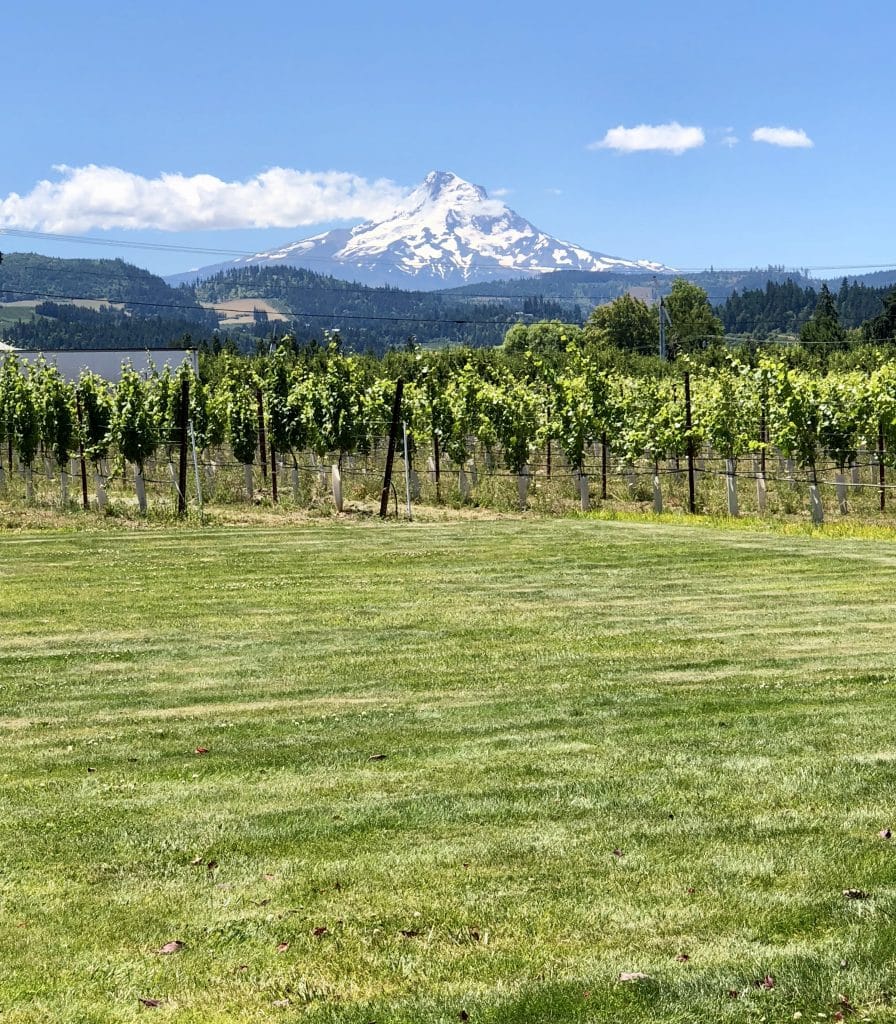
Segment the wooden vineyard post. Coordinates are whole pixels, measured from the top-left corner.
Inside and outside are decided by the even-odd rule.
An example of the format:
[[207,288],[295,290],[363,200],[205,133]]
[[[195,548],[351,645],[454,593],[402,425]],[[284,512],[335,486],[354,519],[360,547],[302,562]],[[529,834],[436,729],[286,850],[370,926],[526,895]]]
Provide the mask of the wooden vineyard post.
[[878,466],[879,488],[879,503],[880,511],[885,511],[886,505],[885,480],[884,453],[885,453],[884,440],[883,424],[880,422],[878,434]]
[[177,514],[180,518],[186,515],[187,470],[188,462],[188,448],[189,394],[189,380],[188,376],[182,376],[180,402],[178,412],[178,435],[179,453],[178,476]]
[[266,482],[268,477],[267,464],[267,447],[264,414],[263,398],[261,389],[259,388],[256,393],[257,397],[258,421],[258,434],[259,450],[263,481]]
[[408,521],[412,521],[411,492],[411,473],[412,471],[410,462],[407,429],[406,423],[402,421],[403,454],[406,498],[407,513]]
[[767,506],[767,487],[766,468],[767,446],[767,432],[764,408],[761,414],[760,425],[759,471],[756,479],[757,497],[757,508],[760,513],[765,513]]
[[401,418],[401,409],[403,389],[403,379],[399,378],[396,382],[396,386],[392,409],[388,444],[386,454],[386,461],[379,513],[381,517],[385,518],[388,512],[388,504],[395,450]]
[[694,451],[693,440],[691,436],[692,420],[690,382],[690,376],[689,371],[684,372],[685,418],[685,423],[687,434],[687,456],[689,499],[689,511],[692,515],[696,512],[694,463]]
[[817,467],[814,460],[811,466],[811,478],[809,487],[810,507],[811,516],[813,524],[821,524],[824,520],[824,513],[818,484],[817,471]]
[[601,438],[601,500],[607,500],[607,449],[608,449],[606,432],[603,432]]
[[437,504],[441,504],[440,477],[440,447],[438,434],[433,432],[433,446],[434,478],[436,489],[436,498]]
[[85,511],[89,509],[89,501],[87,479],[87,473],[83,439],[83,417],[80,394],[76,395],[76,409],[79,432],[78,442],[80,475],[81,479],[82,506]]
[[196,446],[196,440],[192,420],[188,421],[188,428],[192,453],[197,500],[199,505],[200,521],[203,522],[203,500],[198,458]]

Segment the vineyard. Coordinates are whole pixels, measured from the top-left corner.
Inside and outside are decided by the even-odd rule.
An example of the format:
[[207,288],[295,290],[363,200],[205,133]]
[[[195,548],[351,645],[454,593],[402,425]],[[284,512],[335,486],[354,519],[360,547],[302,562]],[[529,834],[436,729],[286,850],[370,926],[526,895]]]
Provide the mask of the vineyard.
[[896,363],[882,360],[873,371],[813,372],[767,358],[746,366],[729,357],[719,366],[691,365],[683,358],[658,373],[632,374],[602,366],[583,352],[570,352],[558,368],[529,360],[518,366],[469,353],[421,354],[402,360],[376,362],[331,348],[306,361],[283,349],[258,361],[221,355],[212,374],[196,375],[188,364],[143,376],[126,366],[115,384],[87,371],[70,383],[50,364],[22,365],[10,354],[0,367],[0,498],[71,509],[133,506],[143,514],[151,507],[184,514],[207,505],[246,502],[343,511],[347,502],[380,501],[381,510],[411,517],[415,503],[561,511],[606,502],[639,502],[655,509],[770,514],[808,513],[818,523],[828,514],[886,509],[889,469],[896,466]]

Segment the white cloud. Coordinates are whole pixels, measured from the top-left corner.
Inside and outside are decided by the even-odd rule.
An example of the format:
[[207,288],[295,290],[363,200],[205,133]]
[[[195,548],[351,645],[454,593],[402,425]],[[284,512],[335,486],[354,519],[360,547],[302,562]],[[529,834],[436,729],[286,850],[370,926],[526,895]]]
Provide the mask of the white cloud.
[[722,139],[722,144],[729,148],[733,148],[740,142],[739,138],[735,135],[730,133],[725,135]]
[[512,189],[504,187],[488,190],[488,196],[495,198],[501,198],[512,194]]
[[705,135],[703,129],[697,126],[684,126],[675,121],[667,124],[655,125],[642,124],[632,128],[627,128],[621,125],[607,131],[603,139],[588,145],[589,149],[609,148],[619,152],[663,151],[679,155],[690,149],[702,146],[705,142]]
[[388,215],[407,192],[386,178],[372,181],[350,173],[338,171],[313,172],[274,167],[244,181],[224,181],[210,174],[185,175],[167,172],[151,179],[113,167],[88,166],[75,168],[63,165],[53,168],[61,176],[57,181],[41,180],[25,195],[11,193],[0,201],[0,227],[60,233],[79,233],[95,229],[178,230],[297,227],[335,220],[365,219]]
[[763,142],[781,147],[796,148],[811,148],[815,145],[803,129],[794,129],[781,126],[782,127],[761,127],[754,130],[751,137],[754,142]]

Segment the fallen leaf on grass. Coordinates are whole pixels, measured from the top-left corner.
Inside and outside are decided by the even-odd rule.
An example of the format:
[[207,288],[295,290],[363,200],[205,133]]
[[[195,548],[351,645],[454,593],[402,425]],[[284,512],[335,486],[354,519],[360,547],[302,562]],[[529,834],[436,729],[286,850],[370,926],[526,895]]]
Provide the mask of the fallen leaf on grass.
[[139,1003],[148,1008],[157,1008],[162,1006],[162,1000],[158,999],[139,997],[138,999]]
[[312,935],[316,938],[321,938],[329,933],[329,929],[325,926],[316,926],[312,931]]
[[203,866],[205,862],[203,858],[199,856],[196,856],[190,861],[190,865],[195,867],[196,866]]
[[686,953],[682,953],[677,955],[675,959],[679,962],[686,962],[690,960],[690,956]]
[[634,982],[642,980],[649,980],[650,976],[643,972],[638,971],[636,972],[620,972],[618,980],[622,982]]
[[400,933],[403,937],[408,938],[418,937],[422,933],[418,930],[414,929],[403,929]]
[[862,900],[871,898],[871,894],[857,888],[850,888],[843,891],[843,896],[848,899],[858,900]]
[[289,949],[290,945],[288,942],[281,942],[277,945],[276,949],[278,953],[284,953]]
[[367,761],[384,761],[388,756],[384,753],[377,753],[369,756]]
[[206,863],[207,870],[212,871],[218,868],[218,862],[215,860],[211,860]]
[[462,1022],[467,1022],[469,1019],[469,1013],[465,1010],[461,1010],[458,1015],[459,1020]]
[[177,940],[171,940],[163,945],[157,952],[161,955],[173,954],[182,950],[185,944],[181,941]]
[[877,833],[880,838],[888,840],[892,838],[892,831],[888,828],[886,828]]
[[201,746],[197,746],[194,752],[198,755],[203,755],[209,753],[209,748]]
[[738,990],[730,989],[727,992],[727,997],[730,999],[738,999],[740,994]]
[[770,990],[775,988],[776,982],[775,978],[771,974],[766,974],[762,979],[758,979],[754,982],[754,986],[761,989]]
[[613,855],[620,858],[624,856],[624,854],[622,850],[618,848],[614,848],[613,852],[612,850]]
[[276,1000],[272,1002],[272,1006],[279,1008],[288,1008],[291,1004],[290,999],[286,998],[284,999]]
[[847,997],[840,992],[838,995],[838,1003],[844,1013],[851,1013],[855,1012],[855,1007]]
[[94,773],[96,772],[96,768],[92,767],[88,767],[87,770],[88,773]]

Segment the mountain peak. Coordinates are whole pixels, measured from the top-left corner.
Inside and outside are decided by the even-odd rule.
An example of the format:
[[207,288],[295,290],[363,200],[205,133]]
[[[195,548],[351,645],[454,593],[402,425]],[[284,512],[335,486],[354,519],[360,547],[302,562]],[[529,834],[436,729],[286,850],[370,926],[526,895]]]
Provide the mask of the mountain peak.
[[449,171],[430,171],[426,176],[420,186],[411,193],[411,197],[416,197],[422,194],[432,200],[439,200],[444,198],[460,202],[480,201],[488,198],[485,189],[468,181]]
[[198,271],[197,276],[247,265],[276,265],[299,266],[368,284],[388,284],[418,288],[438,288],[512,277],[530,277],[557,270],[636,272],[641,271],[663,272],[669,270],[660,263],[607,256],[545,234],[498,199],[489,198],[487,191],[449,171],[434,170],[381,222],[366,221],[349,230],[339,229],[296,242],[277,250]]

